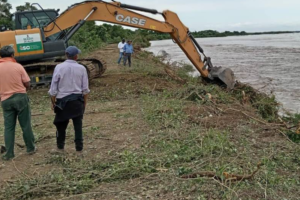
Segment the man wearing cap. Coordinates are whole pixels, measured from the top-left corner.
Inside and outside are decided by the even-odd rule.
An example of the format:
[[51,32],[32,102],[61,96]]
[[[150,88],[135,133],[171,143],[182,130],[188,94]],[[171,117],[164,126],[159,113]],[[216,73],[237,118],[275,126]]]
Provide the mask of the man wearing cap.
[[63,151],[65,146],[66,130],[70,119],[72,119],[75,132],[75,148],[78,153],[82,152],[83,148],[83,139],[82,124],[83,116],[87,103],[87,98],[90,91],[89,89],[88,76],[87,71],[85,67],[77,63],[78,56],[81,52],[76,46],[71,46],[66,49],[66,54],[67,60],[64,62],[56,66],[53,76],[51,86],[49,93],[51,96],[52,107],[56,115],[54,120],[54,124],[57,129],[56,135],[57,141],[57,146],[58,150]]
[[119,54],[118,64],[120,64],[121,60],[122,60],[123,56],[124,49],[123,49],[126,43],[125,44],[125,39],[121,39],[123,40],[118,44],[118,48],[120,53]]
[[123,48],[124,52],[124,65],[125,67],[128,59],[129,68],[130,66],[131,68],[131,57],[134,51],[133,47],[132,42],[131,40],[128,40],[126,44],[125,44]]
[[30,87],[30,79],[28,75],[22,65],[18,64],[14,58],[14,49],[10,46],[5,46],[0,49],[0,94],[2,109],[3,109],[4,123],[5,128],[4,133],[6,154],[2,158],[5,160],[9,160],[15,157],[14,150],[15,134],[16,120],[18,119],[20,125],[23,133],[23,137],[27,150],[27,154],[33,154],[36,150],[34,142],[34,135],[32,130],[31,121],[31,111],[30,106],[29,99],[26,92]]

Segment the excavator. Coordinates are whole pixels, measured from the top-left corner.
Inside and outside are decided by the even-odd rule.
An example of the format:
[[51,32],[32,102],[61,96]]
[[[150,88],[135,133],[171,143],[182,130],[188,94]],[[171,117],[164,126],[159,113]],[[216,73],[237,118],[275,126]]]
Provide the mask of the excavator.
[[[125,4],[116,1],[108,2],[100,0],[86,1],[72,5],[66,10],[58,15],[59,10],[47,9],[43,9],[37,2],[31,5],[36,6],[40,9],[31,11],[17,12],[13,16],[14,24],[14,30],[9,30],[4,26],[0,26],[0,46],[11,45],[15,50],[15,59],[24,66],[26,70],[31,76],[31,83],[33,86],[44,85],[50,85],[53,71],[58,62],[64,61],[58,57],[64,56],[68,42],[77,31],[84,25],[86,21],[100,21],[137,28],[155,31],[170,34],[174,42],[179,46],[202,76],[204,78],[211,81],[217,80],[226,85],[228,89],[233,89],[235,84],[235,79],[233,71],[228,68],[214,67],[210,58],[205,55],[204,51],[190,32],[188,28],[183,24],[176,13],[166,10],[162,12],[152,9]],[[99,57],[87,57],[78,61],[85,66],[91,79],[101,76],[105,72],[106,68],[105,61],[101,59],[99,54]],[[156,20],[144,15],[140,14],[141,12],[148,13],[155,15],[162,15],[165,21]]]

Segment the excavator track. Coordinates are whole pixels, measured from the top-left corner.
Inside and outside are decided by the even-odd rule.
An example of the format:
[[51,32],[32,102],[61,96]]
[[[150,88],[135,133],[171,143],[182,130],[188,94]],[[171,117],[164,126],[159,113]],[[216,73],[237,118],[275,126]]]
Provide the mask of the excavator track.
[[99,58],[91,57],[86,57],[88,58],[80,59],[79,58],[78,62],[86,67],[88,72],[89,77],[89,81],[90,80],[101,77],[105,72],[107,68],[106,62],[102,58],[98,57]]
[[[23,65],[25,69],[28,73],[31,79],[31,85],[32,89],[47,88],[50,86],[53,75],[54,69],[57,65],[65,61],[64,59],[56,59],[56,60],[48,62],[42,62],[27,64]],[[87,58],[78,59],[78,63],[83,65],[87,70],[89,81],[93,80],[93,79],[101,77],[105,72],[107,68],[106,62],[101,58],[99,57],[85,57]]]

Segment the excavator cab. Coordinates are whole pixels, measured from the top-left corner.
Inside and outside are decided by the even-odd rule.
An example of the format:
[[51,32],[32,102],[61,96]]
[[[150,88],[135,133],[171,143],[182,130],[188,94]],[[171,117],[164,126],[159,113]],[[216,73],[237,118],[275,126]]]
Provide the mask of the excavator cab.
[[[13,26],[13,30],[23,30],[35,28],[39,28],[41,29],[46,26],[51,22],[55,20],[59,14],[59,10],[51,9],[43,9],[43,10],[23,11],[19,11],[14,14],[12,18],[13,22],[12,21]],[[58,36],[62,34],[63,33],[57,33],[47,38],[48,41],[54,41]],[[0,28],[1,30],[1,25]]]
[[[21,41],[24,40],[24,37],[31,38],[38,34],[41,35],[40,38],[35,38],[40,44],[41,48],[37,49],[41,51],[29,47],[31,45],[24,45],[23,49],[20,50],[18,46],[20,46],[19,44],[15,44],[18,48],[16,56],[17,61],[23,64],[27,64],[33,62],[50,59],[51,61],[56,57],[64,55],[66,45],[63,40],[57,40],[57,38],[61,33],[61,31],[48,37],[47,38],[43,37],[43,28],[56,19],[59,15],[59,10],[51,9],[41,9],[39,10],[23,11],[19,11],[14,14],[12,18],[13,30],[18,30],[17,36],[22,31],[22,35]],[[31,69],[33,67],[26,67],[27,70]],[[28,47],[28,49],[24,48]]]
[[41,28],[45,26],[52,21],[57,18],[58,14],[57,10],[51,9],[46,9],[48,10],[43,10],[25,11],[17,12],[15,13],[13,18],[14,20],[14,29],[19,30],[23,30],[27,29],[28,25],[30,25],[32,29],[33,28]]

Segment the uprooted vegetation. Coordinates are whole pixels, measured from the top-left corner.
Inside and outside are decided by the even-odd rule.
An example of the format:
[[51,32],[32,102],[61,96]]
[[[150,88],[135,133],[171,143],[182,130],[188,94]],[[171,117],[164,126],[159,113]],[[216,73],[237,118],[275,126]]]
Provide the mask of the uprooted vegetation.
[[[146,52],[139,52],[134,59],[132,68],[117,67],[114,63],[117,55],[111,53],[112,49],[108,46],[105,50],[96,52],[106,54],[108,65],[108,72],[101,78],[93,81],[91,85],[92,92],[86,114],[84,126],[85,138],[85,153],[82,159],[73,154],[73,134],[70,126],[67,143],[67,154],[52,154],[48,152],[55,146],[55,131],[52,124],[53,117],[45,91],[31,91],[30,95],[32,102],[34,131],[37,135],[39,152],[32,157],[23,156],[20,146],[15,150],[20,154],[13,162],[3,163],[0,169],[1,187],[0,199],[167,199],[298,199],[300,182],[299,175],[300,161],[299,157],[300,149],[286,134],[296,135],[299,118],[291,116],[281,119],[277,116],[279,106],[274,98],[258,92],[248,86],[239,84],[235,90],[230,92],[216,85],[205,84],[198,78],[193,78],[186,75],[190,67],[173,69],[172,78],[166,73],[165,66],[159,59]],[[22,142],[19,128],[18,129],[17,144]],[[214,176],[202,175],[209,171]],[[245,178],[257,170],[259,168],[250,178]],[[174,75],[180,78],[174,80]],[[11,174],[3,177],[2,174]]]

